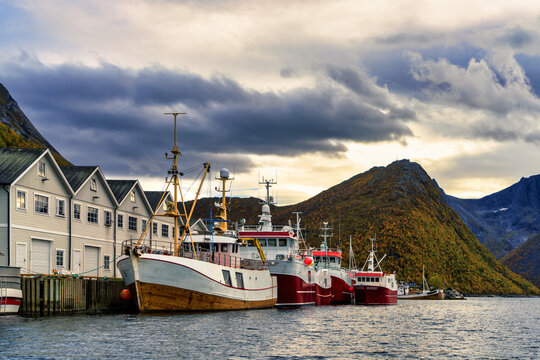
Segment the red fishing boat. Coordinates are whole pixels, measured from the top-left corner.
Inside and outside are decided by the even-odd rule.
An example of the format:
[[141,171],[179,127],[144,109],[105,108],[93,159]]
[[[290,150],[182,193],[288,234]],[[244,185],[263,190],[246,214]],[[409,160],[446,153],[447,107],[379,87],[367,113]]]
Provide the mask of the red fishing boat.
[[393,305],[397,304],[397,294],[398,286],[395,278],[395,274],[387,274],[382,271],[380,264],[386,256],[385,254],[379,261],[375,254],[375,239],[371,239],[371,250],[365,263],[362,269],[354,274],[354,281],[355,303],[358,305]]
[[328,269],[315,269],[311,252],[306,247],[302,235],[300,225],[300,213],[296,213],[296,226],[274,226],[271,221],[270,206],[272,200],[269,193],[270,185],[276,183],[271,180],[263,180],[267,191],[266,201],[262,206],[262,213],[256,226],[245,225],[241,222],[238,234],[239,240],[254,239],[258,241],[251,241],[241,248],[242,257],[256,259],[260,257],[259,252],[256,251],[255,244],[259,243],[267,260],[268,268],[272,276],[277,276],[277,306],[330,305],[331,295],[330,291],[331,285],[331,278]]
[[353,296],[352,280],[350,271],[341,267],[342,257],[342,253],[340,249],[329,249],[327,239],[333,235],[328,234],[328,222],[323,222],[323,228],[320,228],[324,233],[318,236],[324,237],[323,238],[320,248],[312,251],[312,253],[315,263],[316,268],[328,270],[331,278],[330,299],[329,304],[350,304],[352,300]]

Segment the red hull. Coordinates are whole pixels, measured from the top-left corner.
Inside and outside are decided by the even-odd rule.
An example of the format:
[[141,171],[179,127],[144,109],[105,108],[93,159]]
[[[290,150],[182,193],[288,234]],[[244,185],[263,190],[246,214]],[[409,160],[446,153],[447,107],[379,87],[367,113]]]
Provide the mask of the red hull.
[[331,285],[332,283],[331,291],[332,297],[331,304],[351,304],[352,298],[352,293],[349,286],[343,279],[333,276],[331,278]]
[[316,285],[316,296],[315,301],[316,299],[316,305],[319,306],[329,305],[331,304],[332,296],[332,289],[331,287],[325,288],[318,285]]
[[313,305],[316,303],[317,292],[315,284],[308,284],[300,278],[296,276],[280,274],[274,274],[277,278],[278,290],[278,294],[276,306],[290,306]]
[[355,303],[358,305],[393,305],[397,304],[397,291],[383,287],[364,285],[354,285],[355,297]]

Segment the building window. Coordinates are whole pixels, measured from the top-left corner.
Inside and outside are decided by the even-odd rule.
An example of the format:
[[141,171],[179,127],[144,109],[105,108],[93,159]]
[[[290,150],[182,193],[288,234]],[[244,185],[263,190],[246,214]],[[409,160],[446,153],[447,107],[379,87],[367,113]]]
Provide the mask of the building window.
[[65,217],[65,200],[63,199],[56,199],[56,215],[60,217]]
[[144,220],[142,220],[141,231],[145,231],[145,230],[147,226],[147,220],[142,219]]
[[57,249],[56,252],[56,267],[60,268],[64,268],[64,256],[65,250],[63,249]]
[[23,210],[27,210],[26,199],[26,192],[21,190],[17,190],[17,196],[16,203],[17,209]]
[[97,191],[97,184],[95,179],[91,179],[90,184],[90,189],[93,191]]
[[78,204],[74,203],[73,206],[73,218],[77,220],[81,220],[81,204]]
[[38,175],[42,177],[46,177],[46,163],[42,162],[40,162],[38,166]]
[[162,224],[162,236],[164,237],[168,237],[169,235],[169,226],[165,224]]
[[104,255],[104,263],[103,268],[106,270],[110,270],[110,256],[108,255]]
[[152,224],[152,231],[154,235],[158,235],[158,223],[154,222]]
[[97,224],[98,222],[98,209],[93,207],[88,207],[88,214],[87,218],[89,223],[93,223]]
[[111,226],[112,224],[112,215],[111,211],[109,211],[105,210],[104,213],[105,222],[105,226]]
[[118,214],[117,217],[117,222],[118,228],[123,228],[123,216],[122,214]]
[[137,231],[137,218],[135,217],[129,216],[128,221],[128,229],[133,231]]
[[41,214],[49,214],[49,198],[46,196],[39,195],[35,194],[35,212]]
[[131,202],[135,202],[136,200],[135,195],[135,191],[131,191],[130,196],[130,198]]

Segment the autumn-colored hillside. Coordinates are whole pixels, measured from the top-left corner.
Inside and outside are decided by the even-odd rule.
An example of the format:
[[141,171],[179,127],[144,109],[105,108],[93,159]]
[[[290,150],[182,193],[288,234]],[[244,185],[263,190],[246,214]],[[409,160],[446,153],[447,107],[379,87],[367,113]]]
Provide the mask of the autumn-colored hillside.
[[[540,294],[540,290],[504,266],[483,246],[455,212],[449,207],[437,185],[418,164],[404,160],[395,162],[385,167],[377,167],[333,187],[301,203],[272,209],[274,224],[285,224],[292,216],[292,211],[301,211],[303,215],[303,225],[307,227],[307,241],[312,246],[319,246],[319,229],[324,221],[333,222],[335,235],[333,245],[337,243],[338,221],[341,229],[342,248],[347,262],[348,238],[351,234],[357,263],[363,264],[368,250],[370,237],[376,236],[379,256],[388,254],[382,265],[386,272],[396,271],[398,279],[421,283],[422,265],[426,267],[426,277],[434,282],[444,283],[466,294]],[[256,199],[232,199],[230,219],[234,221],[244,217],[249,223],[254,223],[261,208]],[[239,206],[245,203],[246,207]]]
[[509,267],[510,269],[532,282],[535,286],[540,287],[540,234],[537,234],[505,256],[501,259],[502,263]]

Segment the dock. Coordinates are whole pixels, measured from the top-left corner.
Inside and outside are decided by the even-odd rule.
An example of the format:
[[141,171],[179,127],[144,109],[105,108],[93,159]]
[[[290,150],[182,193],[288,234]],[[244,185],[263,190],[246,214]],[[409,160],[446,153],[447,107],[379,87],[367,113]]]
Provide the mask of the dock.
[[23,276],[21,282],[23,297],[19,312],[20,316],[48,316],[83,313],[88,314],[132,312],[131,302],[120,299],[120,293],[125,287],[123,279],[100,278],[81,278],[54,276],[45,276]]

